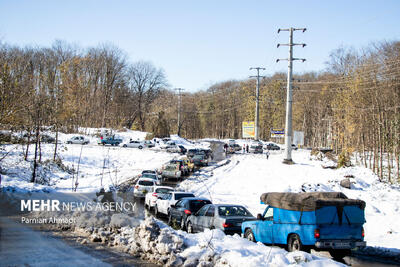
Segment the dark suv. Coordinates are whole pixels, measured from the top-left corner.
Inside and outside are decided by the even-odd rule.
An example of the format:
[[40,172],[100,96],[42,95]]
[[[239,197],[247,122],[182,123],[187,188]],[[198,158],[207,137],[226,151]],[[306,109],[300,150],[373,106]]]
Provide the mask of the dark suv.
[[277,145],[272,143],[268,143],[270,144],[267,144],[267,150],[280,150],[280,147]]
[[186,223],[187,219],[190,215],[195,213],[205,205],[208,204],[212,204],[211,201],[205,198],[189,197],[185,198],[183,198],[176,203],[175,205],[171,205],[169,212],[168,223],[168,225],[171,225],[175,223],[177,225],[183,230],[186,228]]

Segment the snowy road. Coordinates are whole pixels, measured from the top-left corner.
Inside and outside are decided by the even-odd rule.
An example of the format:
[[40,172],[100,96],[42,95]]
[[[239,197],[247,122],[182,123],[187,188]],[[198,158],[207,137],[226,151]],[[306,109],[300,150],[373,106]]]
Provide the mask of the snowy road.
[[13,222],[12,220],[4,216],[0,216],[0,257],[2,266],[54,266],[54,264],[66,266],[111,266],[91,256],[69,246],[60,240],[46,236],[27,227],[18,223]]

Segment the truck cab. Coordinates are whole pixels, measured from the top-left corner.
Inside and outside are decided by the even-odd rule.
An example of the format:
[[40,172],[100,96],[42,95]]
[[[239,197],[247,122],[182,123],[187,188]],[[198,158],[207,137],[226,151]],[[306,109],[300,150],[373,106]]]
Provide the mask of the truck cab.
[[365,246],[363,225],[365,221],[364,211],[365,207],[365,201],[349,199],[342,193],[332,192],[314,192],[312,193],[269,193],[263,194],[261,198],[262,203],[267,204],[263,214],[257,214],[257,221],[250,221],[242,223],[242,235],[252,241],[272,245],[286,246],[289,251],[295,251],[299,250],[308,251],[312,248],[316,250],[328,250],[334,259],[341,259],[345,256],[350,254],[350,250],[356,248]]

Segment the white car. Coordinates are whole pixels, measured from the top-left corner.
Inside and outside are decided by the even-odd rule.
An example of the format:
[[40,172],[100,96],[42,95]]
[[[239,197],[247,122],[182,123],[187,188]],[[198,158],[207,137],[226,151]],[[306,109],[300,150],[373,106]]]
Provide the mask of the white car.
[[131,140],[127,143],[124,143],[122,146],[124,147],[137,148],[141,149],[147,146],[145,144],[143,141],[139,141]]
[[135,186],[134,187],[133,196],[139,198],[144,198],[147,193],[149,192],[153,192],[154,190],[154,188],[157,184],[155,180],[154,179],[146,178],[139,178]]
[[169,210],[171,206],[172,205],[176,204],[177,201],[185,197],[194,197],[196,196],[192,193],[184,192],[170,192],[170,193],[162,195],[160,195],[160,198],[158,198],[154,207],[154,211],[156,216],[158,216],[162,214],[165,215],[169,215]]
[[84,145],[89,144],[89,140],[83,136],[74,136],[69,139],[68,139],[66,143],[69,144],[82,144]]
[[152,173],[142,173],[140,176],[140,178],[146,178],[155,180],[157,185],[160,185],[162,182],[162,177],[156,174]]
[[158,197],[164,194],[170,193],[171,192],[175,190],[171,187],[165,186],[155,186],[153,192],[150,192],[145,195],[145,207],[151,210],[151,209],[155,207]]
[[165,142],[164,140],[164,142],[160,144],[160,148],[165,149],[173,148],[176,147],[176,143],[173,141],[169,141]]

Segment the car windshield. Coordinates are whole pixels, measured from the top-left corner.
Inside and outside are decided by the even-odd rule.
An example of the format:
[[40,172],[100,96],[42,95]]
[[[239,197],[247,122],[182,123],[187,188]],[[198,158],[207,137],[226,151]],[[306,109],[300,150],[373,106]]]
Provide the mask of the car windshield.
[[152,186],[154,185],[154,181],[143,180],[139,180],[138,183],[139,185],[146,186]]
[[224,217],[240,216],[251,217],[252,215],[248,210],[241,206],[222,206],[218,207],[218,212],[219,216]]
[[175,171],[176,170],[176,166],[174,165],[170,165],[166,167],[166,171]]
[[194,197],[194,195],[190,193],[186,194],[175,194],[175,199],[178,200],[182,198],[189,197]]
[[207,200],[201,200],[197,199],[199,200],[194,200],[190,201],[190,202],[189,206],[191,211],[194,213],[196,212],[205,205],[207,204],[211,204],[211,201]]

